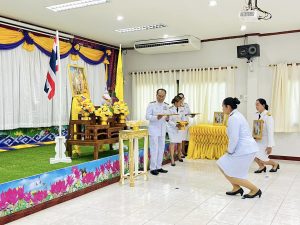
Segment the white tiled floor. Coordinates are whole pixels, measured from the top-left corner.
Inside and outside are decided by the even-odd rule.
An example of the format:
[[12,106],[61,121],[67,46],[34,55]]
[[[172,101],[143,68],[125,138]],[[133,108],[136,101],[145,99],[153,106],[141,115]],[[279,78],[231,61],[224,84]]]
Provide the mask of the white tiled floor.
[[184,164],[177,162],[176,167],[167,166],[163,167],[169,170],[169,173],[156,176],[149,175],[149,181],[143,181],[142,176],[137,180],[135,188],[130,188],[128,184],[121,186],[117,183],[48,209],[42,211],[11,223],[11,225],[52,225],[56,224],[63,225],[123,225],[169,225],[173,224],[184,225],[200,225],[204,224],[215,225],[230,225],[234,224],[251,225],[281,225],[300,225],[300,162],[280,161],[281,168],[278,173],[254,174],[255,164],[252,165],[249,178],[263,190],[262,198],[242,200],[240,196],[226,196],[224,191],[231,190],[230,186],[218,170],[214,160],[201,160],[193,161],[185,160]]

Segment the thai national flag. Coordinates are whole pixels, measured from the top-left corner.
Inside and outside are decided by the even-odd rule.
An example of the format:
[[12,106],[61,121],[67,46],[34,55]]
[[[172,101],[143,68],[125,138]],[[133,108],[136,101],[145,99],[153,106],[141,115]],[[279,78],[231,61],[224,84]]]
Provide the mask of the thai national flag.
[[50,59],[49,68],[47,73],[46,80],[44,88],[44,91],[48,94],[48,98],[50,101],[53,97],[55,93],[55,87],[56,73],[58,70],[58,48],[57,42],[58,40],[58,36],[56,36],[54,40],[54,43]]

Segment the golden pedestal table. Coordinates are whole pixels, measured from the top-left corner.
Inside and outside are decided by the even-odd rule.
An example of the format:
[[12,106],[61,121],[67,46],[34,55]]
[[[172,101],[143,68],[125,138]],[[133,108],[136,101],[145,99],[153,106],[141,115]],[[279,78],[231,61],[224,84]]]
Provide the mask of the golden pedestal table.
[[[119,151],[120,173],[120,183],[124,185],[124,180],[129,177],[130,183],[130,187],[134,187],[134,179],[135,177],[140,175],[144,175],[144,180],[148,180],[148,174],[147,170],[148,160],[148,130],[146,129],[141,129],[139,130],[123,130],[119,132]],[[139,154],[138,139],[141,139],[139,138],[144,138],[144,159],[143,163],[144,167],[143,171],[139,171]],[[125,169],[124,149],[123,149],[125,140],[129,140],[129,173],[125,174],[124,168]]]

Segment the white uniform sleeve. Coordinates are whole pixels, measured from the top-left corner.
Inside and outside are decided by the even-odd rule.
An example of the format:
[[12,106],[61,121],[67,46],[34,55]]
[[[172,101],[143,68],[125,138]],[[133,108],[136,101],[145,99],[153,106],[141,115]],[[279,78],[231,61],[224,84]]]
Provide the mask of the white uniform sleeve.
[[192,113],[191,112],[190,108],[188,104],[186,104],[186,113],[188,114]]
[[267,116],[267,124],[266,124],[268,139],[268,143],[267,147],[271,147],[275,146],[274,135],[274,121],[272,116]]
[[228,122],[227,132],[229,141],[228,149],[228,153],[231,154],[233,154],[235,151],[239,139],[240,125],[236,118],[232,117],[229,117]]
[[176,127],[176,116],[170,116],[170,119],[168,123],[173,127]]
[[146,120],[153,121],[158,121],[158,120],[156,115],[153,115],[153,106],[150,104],[149,104],[146,111]]

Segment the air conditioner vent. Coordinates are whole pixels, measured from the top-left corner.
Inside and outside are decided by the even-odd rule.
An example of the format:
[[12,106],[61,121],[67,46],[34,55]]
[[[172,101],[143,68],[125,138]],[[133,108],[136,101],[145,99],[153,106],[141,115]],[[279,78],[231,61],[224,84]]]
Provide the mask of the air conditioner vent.
[[179,37],[160,39],[156,39],[139,41],[135,42],[134,47],[138,52],[145,54],[152,54],[169,53],[176,52],[189,51],[200,50],[200,45],[201,41],[197,38],[192,36],[182,36],[184,37]]

